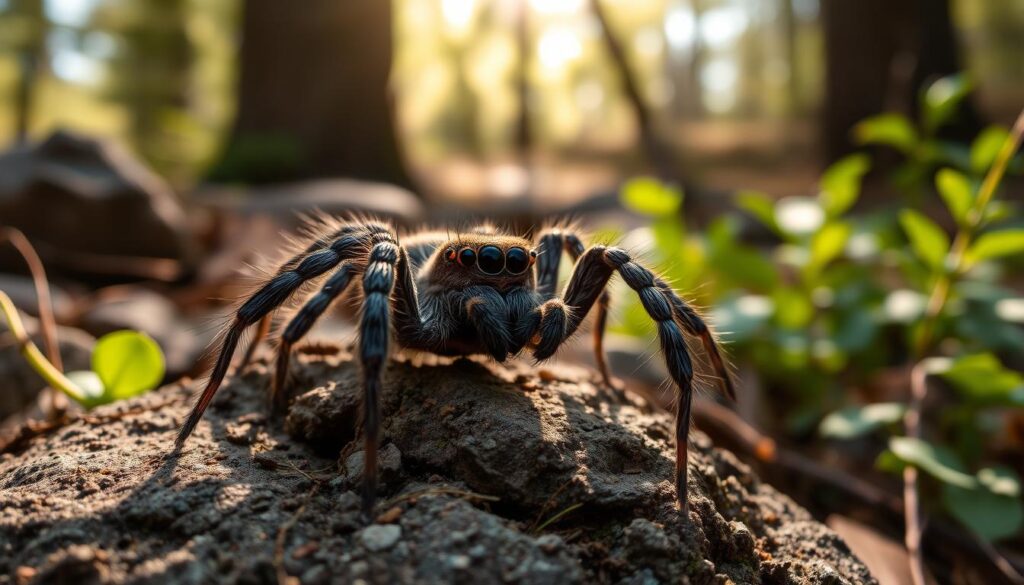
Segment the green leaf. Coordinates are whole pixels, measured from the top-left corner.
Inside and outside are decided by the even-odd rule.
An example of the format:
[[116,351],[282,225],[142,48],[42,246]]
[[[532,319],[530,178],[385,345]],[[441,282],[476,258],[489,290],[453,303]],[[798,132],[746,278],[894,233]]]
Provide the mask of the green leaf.
[[735,199],[736,206],[749,213],[767,227],[778,233],[779,228],[775,218],[774,203],[772,199],[766,194],[760,192],[749,190],[744,190],[737,193]]
[[127,330],[122,330],[105,335],[98,340],[92,355],[92,367],[104,385],[104,401],[110,402],[131,397],[149,390],[157,386],[164,376],[164,357],[157,343],[145,333]]
[[943,499],[946,507],[958,521],[986,540],[993,541],[1016,534],[1024,523],[1024,507],[1018,497],[997,494],[983,486],[968,489],[954,485],[943,485]]
[[808,272],[813,275],[842,253],[853,230],[848,224],[841,222],[833,222],[827,224],[812,236],[810,247],[810,257],[808,265]]
[[819,199],[827,217],[832,218],[839,216],[849,209],[856,201],[860,192],[862,179],[870,167],[870,159],[864,154],[860,153],[847,156],[832,164],[824,173],[821,180]]
[[973,189],[968,178],[958,171],[948,168],[943,168],[936,174],[936,186],[939,193],[945,202],[951,214],[957,223],[961,225],[965,223],[970,208],[974,201]]
[[774,291],[772,296],[775,309],[775,320],[781,327],[789,329],[800,329],[805,327],[813,317],[814,309],[809,299],[799,291],[791,287],[781,286]]
[[903,209],[900,213],[899,219],[914,251],[919,258],[934,271],[943,271],[946,256],[950,245],[948,237],[936,224],[919,212],[909,209]]
[[623,205],[628,209],[639,214],[657,217],[672,215],[678,212],[683,202],[683,193],[676,187],[667,185],[656,179],[649,177],[639,177],[630,180],[621,187],[620,198]]
[[907,464],[889,449],[885,449],[880,452],[875,461],[875,468],[881,471],[894,474],[900,474],[906,468]]
[[1017,254],[1024,252],[1024,229],[1006,229],[982,234],[970,247],[967,254],[972,263]]
[[819,433],[824,437],[847,440],[862,436],[884,425],[896,423],[903,417],[906,407],[899,403],[878,403],[862,406],[850,407],[831,413],[823,419],[819,427]]
[[943,447],[933,445],[923,440],[909,437],[891,437],[889,441],[889,448],[893,454],[905,463],[913,465],[939,480],[945,483],[969,489],[975,487],[978,483],[976,479],[963,471],[963,466],[951,451]]
[[917,145],[919,138],[917,132],[911,123],[905,116],[895,113],[885,113],[862,120],[854,128],[854,136],[859,144],[881,144],[891,146],[909,155],[913,152]]
[[925,127],[932,133],[953,118],[960,105],[973,88],[971,81],[964,74],[955,74],[940,79],[931,84],[924,92],[922,102]]
[[1005,368],[995,356],[989,353],[982,353],[962,356],[953,361],[950,367],[939,375],[948,382],[966,399],[975,404],[1020,406],[1024,405],[1024,378],[1019,373]]
[[999,151],[1010,135],[1008,130],[1000,126],[989,126],[981,132],[972,144],[970,152],[971,170],[978,175],[985,174],[995,161]]

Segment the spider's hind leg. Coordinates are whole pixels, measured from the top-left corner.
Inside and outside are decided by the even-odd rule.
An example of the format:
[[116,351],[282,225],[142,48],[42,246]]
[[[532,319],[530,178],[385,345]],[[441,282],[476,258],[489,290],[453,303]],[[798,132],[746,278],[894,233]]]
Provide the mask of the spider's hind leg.
[[387,231],[383,226],[360,226],[350,225],[342,228],[333,234],[329,240],[318,241],[291,259],[269,280],[247,299],[237,311],[231,324],[225,333],[217,359],[208,381],[176,438],[176,446],[180,449],[195,428],[225,378],[238,343],[244,331],[261,320],[286,301],[304,283],[323,274],[344,260],[365,252],[365,244],[382,230]]
[[339,266],[318,292],[307,301],[291,320],[282,334],[277,351],[274,373],[271,383],[270,404],[272,413],[280,414],[286,411],[288,399],[287,385],[291,352],[294,344],[304,337],[331,304],[349,285],[354,275],[354,267],[352,263],[346,262]]

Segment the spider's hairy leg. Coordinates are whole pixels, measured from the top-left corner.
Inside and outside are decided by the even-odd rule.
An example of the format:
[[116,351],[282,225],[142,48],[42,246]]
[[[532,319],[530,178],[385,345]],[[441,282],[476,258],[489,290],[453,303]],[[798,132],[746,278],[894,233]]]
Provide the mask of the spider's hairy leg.
[[[606,333],[607,320],[610,304],[610,293],[607,287],[604,287],[597,301],[597,311],[593,328],[593,347],[596,364],[606,386],[613,386],[612,380],[604,347],[604,337]],[[573,233],[568,233],[566,237],[566,248],[574,261],[578,261],[585,251],[585,247],[581,239]]]
[[[644,308],[656,323],[661,347],[669,374],[680,392],[676,413],[677,456],[676,465],[677,498],[684,513],[687,508],[687,463],[693,368],[682,331],[675,321],[673,307],[674,303],[659,285],[657,277],[649,270],[633,261],[627,252],[621,249],[596,246],[586,251],[578,262],[563,299],[549,301],[541,308],[542,316],[539,332],[541,338],[534,353],[538,359],[545,359],[554,353],[560,343],[571,336],[606,286],[613,273],[618,272],[624,280],[638,295]],[[558,328],[545,325],[548,320],[565,322],[559,339],[545,338]],[[675,296],[669,287],[668,292]]]
[[347,288],[355,274],[355,266],[350,262],[343,262],[315,295],[310,298],[291,320],[282,334],[277,353],[274,375],[272,379],[270,401],[272,412],[283,412],[288,403],[284,387],[288,376],[291,351],[295,343],[305,336],[334,300]]
[[[542,231],[538,238],[539,255],[537,259],[538,291],[542,300],[546,301],[555,297],[562,254],[566,251],[575,262],[579,260],[586,248],[580,235],[571,227],[561,228],[555,227]],[[605,287],[597,300],[597,312],[593,329],[593,345],[595,361],[604,383],[608,386],[613,385],[604,349],[604,338],[610,301],[610,292]]]
[[688,333],[700,339],[703,347],[711,362],[712,367],[718,377],[724,392],[731,400],[736,401],[736,395],[733,382],[719,350],[718,345],[711,330],[697,312],[677,295],[671,287],[662,278],[655,278],[655,284],[665,295],[671,304],[676,319]]
[[242,333],[283,303],[305,282],[325,273],[345,259],[353,257],[364,250],[365,242],[377,232],[375,228],[363,228],[358,233],[352,225],[339,231],[333,241],[322,247],[317,243],[291,259],[268,281],[246,300],[238,310],[224,337],[219,354],[206,386],[200,395],[176,439],[176,446],[180,448],[195,428],[224,379]]
[[371,519],[376,497],[378,474],[378,454],[381,416],[379,401],[383,370],[388,356],[390,337],[391,294],[394,288],[396,279],[396,267],[402,255],[397,244],[390,242],[379,242],[371,249],[367,265],[363,275],[363,309],[360,319],[359,352],[364,390],[363,404],[364,460],[364,469],[362,503],[363,515]]

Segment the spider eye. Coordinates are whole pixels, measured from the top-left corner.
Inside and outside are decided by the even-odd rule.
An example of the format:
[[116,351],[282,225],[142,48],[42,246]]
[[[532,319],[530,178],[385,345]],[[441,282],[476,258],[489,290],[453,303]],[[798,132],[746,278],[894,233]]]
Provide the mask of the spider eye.
[[456,260],[456,252],[453,248],[448,248],[445,252],[445,259],[450,262],[452,262]]
[[480,247],[479,254],[479,264],[480,270],[486,274],[495,275],[501,273],[505,266],[505,259],[502,250],[496,246],[490,245]]
[[459,264],[465,267],[472,267],[476,262],[476,253],[473,249],[469,248],[463,248],[459,253],[458,260]]
[[506,269],[512,274],[520,274],[527,270],[530,265],[530,259],[527,253],[524,249],[517,247],[510,248],[506,255]]

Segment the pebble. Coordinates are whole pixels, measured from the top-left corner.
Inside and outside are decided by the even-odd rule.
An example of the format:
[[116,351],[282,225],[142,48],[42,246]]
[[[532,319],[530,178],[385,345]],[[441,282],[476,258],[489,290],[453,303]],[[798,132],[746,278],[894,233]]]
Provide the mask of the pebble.
[[371,551],[377,552],[389,549],[398,541],[402,533],[401,527],[397,525],[389,524],[387,525],[372,525],[363,530],[361,536],[361,540],[364,546]]

